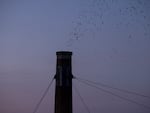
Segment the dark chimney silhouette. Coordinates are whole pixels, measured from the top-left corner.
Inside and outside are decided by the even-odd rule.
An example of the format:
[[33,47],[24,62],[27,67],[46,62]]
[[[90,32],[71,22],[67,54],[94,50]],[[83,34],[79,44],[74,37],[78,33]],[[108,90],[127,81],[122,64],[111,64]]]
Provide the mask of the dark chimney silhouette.
[[55,92],[55,112],[53,113],[72,113],[72,77],[73,79],[72,70],[72,52],[66,51],[58,51],[60,52],[56,52],[57,58],[56,73],[55,77],[56,81]]

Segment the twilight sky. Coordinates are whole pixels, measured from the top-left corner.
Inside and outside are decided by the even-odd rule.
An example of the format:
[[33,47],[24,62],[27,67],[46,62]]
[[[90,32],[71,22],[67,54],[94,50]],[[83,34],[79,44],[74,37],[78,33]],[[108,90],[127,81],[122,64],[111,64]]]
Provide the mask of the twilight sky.
[[[100,82],[119,88],[137,92],[145,95],[150,96],[150,17],[150,0],[0,0],[0,113],[32,113],[35,106],[52,78],[55,74],[56,58],[56,51],[65,50],[73,51],[73,75],[93,81]],[[104,92],[101,92],[96,89],[92,88],[74,80],[73,82],[77,87],[92,113],[150,113],[150,110],[143,107],[118,98]],[[37,113],[53,113],[54,109],[54,82],[48,94],[42,103]],[[74,113],[87,113],[78,96],[73,89],[74,107]],[[120,95],[133,99],[138,102],[150,106],[150,99],[124,94],[116,91],[110,90]]]

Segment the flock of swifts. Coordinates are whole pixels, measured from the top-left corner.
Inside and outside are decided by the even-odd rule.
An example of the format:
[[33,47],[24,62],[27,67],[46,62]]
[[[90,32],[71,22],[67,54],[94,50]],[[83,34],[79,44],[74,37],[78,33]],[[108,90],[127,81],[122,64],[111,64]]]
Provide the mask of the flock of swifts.
[[[150,1],[148,0],[135,0],[127,1],[129,3],[126,3],[126,1],[115,0],[87,0],[89,1],[85,0],[85,4],[81,4],[83,5],[79,15],[78,16],[75,21],[72,22],[73,26],[73,27],[69,33],[69,38],[67,46],[72,46],[75,40],[76,41],[80,40],[84,37],[85,37],[89,36],[93,38],[94,37],[96,32],[101,32],[103,28],[103,27],[108,21],[105,16],[108,15],[113,16],[117,15],[116,17],[117,21],[114,22],[114,29],[118,30],[123,27],[124,27],[127,29],[133,25],[138,24],[144,29],[143,34],[146,39],[149,39],[150,34],[150,21],[147,20],[150,19],[150,18],[147,14],[148,12],[145,6],[150,6]],[[129,39],[127,40],[132,40],[133,36],[132,32],[129,32],[127,38]],[[125,4],[123,7],[119,6],[120,4],[120,2],[125,2]],[[114,8],[116,9],[115,12],[111,12],[114,11]],[[113,19],[112,23],[114,21]]]

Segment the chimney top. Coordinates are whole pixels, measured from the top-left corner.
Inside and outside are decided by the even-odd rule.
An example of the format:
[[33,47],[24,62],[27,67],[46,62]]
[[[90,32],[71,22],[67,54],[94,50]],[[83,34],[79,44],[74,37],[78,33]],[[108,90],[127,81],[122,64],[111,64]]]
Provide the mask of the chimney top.
[[56,55],[72,55],[72,52],[70,51],[58,51],[57,50]]

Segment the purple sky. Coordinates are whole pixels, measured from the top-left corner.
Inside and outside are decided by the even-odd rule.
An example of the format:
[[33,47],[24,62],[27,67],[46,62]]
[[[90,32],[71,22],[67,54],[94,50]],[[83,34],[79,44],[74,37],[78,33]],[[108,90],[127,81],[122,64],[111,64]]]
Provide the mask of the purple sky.
[[[150,0],[0,0],[0,113],[31,113],[52,78],[55,74],[56,58],[56,51],[65,50],[73,51],[73,75],[93,81],[101,82],[119,88],[137,92],[150,96],[150,20]],[[99,92],[99,91],[74,80],[74,83],[81,93],[89,107],[92,113],[149,113],[150,109],[143,108],[137,105],[123,100],[103,92]],[[54,109],[54,82],[50,90],[50,91],[42,103],[37,113],[53,113]],[[79,98],[73,90],[74,106],[74,113],[87,113]],[[150,106],[150,99],[142,98],[120,93],[115,91],[115,93],[127,97],[136,101]]]

